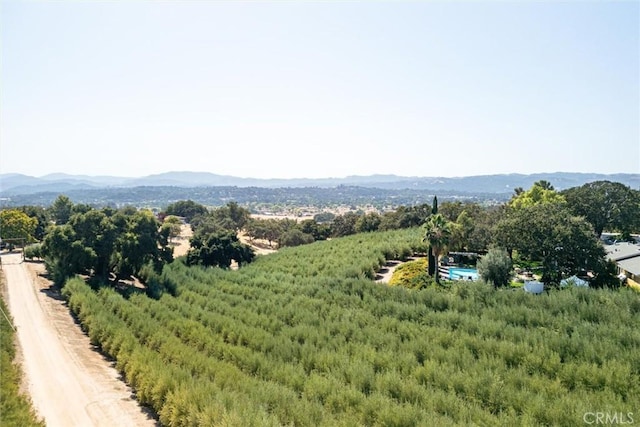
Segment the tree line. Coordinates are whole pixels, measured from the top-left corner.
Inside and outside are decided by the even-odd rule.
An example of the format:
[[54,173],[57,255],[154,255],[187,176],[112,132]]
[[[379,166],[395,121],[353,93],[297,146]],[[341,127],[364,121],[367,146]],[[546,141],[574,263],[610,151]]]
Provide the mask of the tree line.
[[[27,206],[0,210],[0,237],[24,239],[42,244],[31,249],[29,255],[43,257],[55,282],[60,283],[75,274],[85,274],[102,280],[144,277],[146,271],[159,271],[164,264],[173,260],[169,241],[179,235],[182,219],[193,229],[187,264],[229,268],[234,261],[241,265],[253,261],[256,255],[251,248],[238,240],[241,229],[251,240],[262,239],[275,248],[290,247],[360,233],[401,229],[423,226],[426,234],[439,235],[440,242],[427,238],[430,250],[438,247],[438,257],[446,250],[485,253],[491,249],[507,251],[510,261],[518,263],[536,263],[542,270],[544,283],[552,284],[569,275],[591,273],[594,286],[614,285],[612,266],[603,262],[604,254],[597,238],[604,230],[619,232],[621,239],[628,239],[632,233],[640,231],[640,192],[615,182],[600,181],[558,192],[549,182],[539,181],[527,190],[517,188],[509,201],[501,205],[485,206],[474,202],[446,201],[440,205],[424,203],[381,212],[351,211],[340,215],[324,212],[304,221],[253,218],[249,209],[234,201],[217,208],[210,208],[188,199],[169,204],[156,218],[150,211],[131,208],[94,208],[85,204],[73,204],[67,196],[60,195],[49,208]],[[437,261],[431,258],[429,275],[438,279],[434,271]]]

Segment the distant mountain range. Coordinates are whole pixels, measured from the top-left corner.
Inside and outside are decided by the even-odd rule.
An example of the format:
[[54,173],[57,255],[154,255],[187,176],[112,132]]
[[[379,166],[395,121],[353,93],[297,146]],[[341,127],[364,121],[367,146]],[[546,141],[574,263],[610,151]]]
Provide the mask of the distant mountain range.
[[529,188],[536,181],[547,180],[558,190],[579,186],[589,182],[604,180],[619,182],[635,189],[640,189],[640,174],[618,174],[568,173],[564,172],[529,174],[500,174],[449,178],[445,177],[408,177],[393,175],[350,176],[342,178],[303,179],[267,179],[245,178],[202,172],[169,172],[138,178],[103,176],[70,175],[60,173],[37,177],[18,174],[0,174],[0,197],[50,192],[61,193],[74,190],[112,188],[155,187],[164,186],[192,188],[197,187],[221,187],[301,188],[306,187],[330,188],[341,186],[351,186],[389,190],[402,189],[464,192],[469,193],[494,193],[498,194],[511,193],[516,187]]

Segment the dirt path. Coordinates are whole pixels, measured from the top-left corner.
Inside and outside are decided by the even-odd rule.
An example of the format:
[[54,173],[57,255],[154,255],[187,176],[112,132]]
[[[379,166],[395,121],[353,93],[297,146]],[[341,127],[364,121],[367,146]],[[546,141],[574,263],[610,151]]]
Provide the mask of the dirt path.
[[379,283],[389,283],[392,277],[394,272],[398,267],[406,262],[410,261],[414,261],[422,258],[418,256],[407,257],[406,261],[394,260],[388,260],[384,266],[377,272],[376,276],[375,281]]
[[395,270],[402,262],[398,260],[389,260],[377,273],[375,281],[379,283],[388,283],[393,275]]
[[190,225],[184,223],[181,227],[181,231],[180,236],[174,239],[175,240],[169,244],[173,247],[174,252],[173,253],[174,257],[182,256],[186,254],[190,248],[190,243],[189,239],[192,237],[193,233]]
[[157,426],[157,422],[132,399],[132,392],[120,379],[119,375],[110,362],[93,349],[88,338],[70,316],[68,309],[58,294],[49,288],[49,283],[39,276],[31,264],[21,262],[21,254],[2,254],[2,266],[6,281],[9,309],[13,317],[23,361],[22,366],[28,391],[38,414],[44,419],[48,427],[133,426]]

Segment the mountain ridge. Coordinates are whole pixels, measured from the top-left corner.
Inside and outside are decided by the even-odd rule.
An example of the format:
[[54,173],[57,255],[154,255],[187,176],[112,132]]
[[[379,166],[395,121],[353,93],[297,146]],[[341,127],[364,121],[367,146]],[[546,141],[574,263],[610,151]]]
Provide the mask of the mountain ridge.
[[172,171],[135,178],[131,177],[75,175],[56,173],[38,177],[14,173],[0,174],[0,197],[22,194],[33,194],[41,192],[63,192],[72,189],[124,188],[165,186],[184,187],[203,187],[212,186],[282,188],[358,186],[367,188],[396,189],[443,190],[491,193],[508,193],[519,187],[528,188],[535,182],[543,179],[549,181],[558,190],[584,185],[585,183],[602,180],[616,181],[635,189],[640,189],[640,174],[621,173],[613,174],[566,172],[523,174],[515,173],[451,177],[405,176],[390,174],[352,175],[340,178],[333,177],[321,178],[292,178],[288,179],[276,178],[248,178],[204,172],[180,171]]

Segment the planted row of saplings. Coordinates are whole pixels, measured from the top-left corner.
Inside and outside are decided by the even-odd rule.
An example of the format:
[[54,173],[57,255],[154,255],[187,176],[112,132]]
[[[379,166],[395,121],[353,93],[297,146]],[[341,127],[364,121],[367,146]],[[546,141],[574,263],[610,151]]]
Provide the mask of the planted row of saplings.
[[[478,322],[478,313],[465,310],[458,314],[459,306],[441,312],[442,315],[429,310],[426,305],[417,304],[395,303],[391,300],[384,298],[367,307],[377,317],[387,315],[394,318],[420,319],[420,323],[443,326],[443,321],[453,329],[461,329],[472,334],[479,334],[486,338],[508,339],[513,342],[528,336],[521,333],[521,327],[539,327],[555,330],[561,327],[562,318],[547,315],[543,308],[529,307],[523,304],[509,304],[508,300],[497,309],[487,311],[482,322]],[[274,294],[262,294],[261,298],[249,301],[234,296],[233,307],[243,305],[246,311],[237,317],[242,323],[254,318],[252,325],[276,324],[273,327],[279,330],[283,325],[291,324],[290,312],[285,309],[292,306],[290,296],[285,300],[273,301]],[[232,308],[225,309],[223,301],[228,292],[215,286],[203,287],[194,282],[182,285],[200,293],[205,309],[228,313]],[[617,329],[613,332],[628,346],[637,345],[637,340],[622,330]],[[336,316],[330,316],[319,306],[312,318],[316,324],[320,315],[323,324],[331,321]],[[550,337],[555,338],[560,337],[563,342],[567,341],[563,335],[553,334],[543,330],[544,336],[539,337],[542,343]],[[608,327],[600,328],[593,324],[590,329],[603,329],[600,335],[605,336],[612,333]],[[185,298],[193,303],[199,298],[185,291]],[[536,297],[527,296],[528,300],[517,302],[530,303]],[[278,316],[283,317],[282,322],[273,321]],[[349,309],[361,309],[363,305],[357,305]],[[435,300],[440,294],[433,294]],[[563,360],[567,358],[568,355],[563,354]],[[608,351],[617,350],[609,347]],[[259,304],[251,303],[259,300]],[[239,289],[243,286],[234,285]],[[253,315],[259,313],[259,318]],[[483,326],[481,331],[479,325]]]
[[[200,411],[206,411],[208,404],[199,404],[198,397],[207,396],[223,403],[224,411],[234,413],[234,407],[246,422],[248,414],[244,413],[246,408],[263,408],[252,415],[260,424],[269,419],[273,425],[292,423],[300,425],[319,425],[323,421],[321,407],[314,408],[307,402],[301,402],[294,393],[285,388],[262,382],[245,374],[233,364],[214,358],[208,358],[196,349],[187,345],[145,316],[136,317],[130,303],[111,291],[103,289],[97,296],[81,281],[67,283],[66,291],[70,298],[70,306],[77,313],[92,339],[100,342],[104,351],[117,359],[117,367],[125,373],[127,379],[134,388],[141,403],[150,405],[159,413],[161,422],[167,425],[190,425],[188,420],[201,417]],[[210,424],[215,426],[216,419],[212,419]]]
[[[461,322],[461,316],[453,314],[454,315],[448,317],[453,319],[454,321],[452,325],[453,329],[458,329],[461,325],[464,326],[465,324],[477,333],[477,322],[470,321],[470,318],[463,322]],[[508,365],[515,365],[515,362],[509,362],[512,361],[518,361],[523,358],[523,354],[529,351],[530,347],[525,345],[524,348],[514,350],[516,355],[510,354],[505,355],[505,360]],[[489,350],[485,350],[485,352],[492,352],[492,346],[490,341],[487,346],[487,341],[477,341],[481,344],[480,347],[489,347]],[[519,336],[523,336],[520,330],[518,334],[517,329],[511,328],[515,333],[513,335],[514,337]],[[534,340],[539,343],[545,341],[547,337],[545,336],[540,336],[539,339]],[[321,346],[326,347],[335,347],[326,343]],[[301,343],[305,342],[304,337],[303,337],[297,341]],[[559,340],[564,343],[563,346],[566,347],[566,339]],[[331,334],[334,336],[343,336],[346,334]],[[229,323],[233,323],[235,321],[233,319],[229,319]],[[590,384],[595,383],[592,381],[587,381],[586,384]],[[237,336],[246,336],[246,334],[241,333]],[[497,325],[503,327],[503,328],[509,325]],[[386,342],[384,344],[391,344],[393,343]],[[551,340],[551,344],[552,343],[557,340]],[[553,372],[557,373],[559,371],[555,370]],[[315,335],[312,334],[309,336],[313,337]],[[317,336],[316,332],[315,336]],[[261,347],[255,346],[259,348]],[[285,360],[289,360],[288,358]],[[574,354],[575,357],[575,351]]]
[[[317,424],[330,415],[325,406],[329,404],[333,405],[348,395],[351,399],[343,401],[341,408],[347,412],[341,414],[340,419],[362,422],[362,407],[367,406],[371,415],[372,405],[366,403],[366,397],[351,387],[345,387],[343,383],[337,390],[332,392],[333,399],[322,400],[323,394],[313,390],[314,382],[304,381],[301,394],[305,396],[318,396],[315,400],[316,410],[309,412],[310,402],[300,402],[287,388],[277,387],[272,381],[268,382],[270,392],[266,396],[259,393],[267,402],[261,402],[255,394],[255,390],[265,388],[264,384],[254,378],[247,377],[236,366],[204,355],[183,342],[176,336],[164,332],[163,325],[154,324],[146,319],[142,322],[135,322],[135,311],[129,302],[122,300],[127,308],[115,303],[120,296],[104,289],[99,295],[104,300],[95,302],[89,307],[83,307],[80,312],[87,308],[95,312],[102,308],[103,312],[96,316],[89,316],[86,323],[89,329],[100,330],[104,333],[120,334],[124,331],[141,331],[134,339],[146,341],[142,350],[128,339],[121,340],[120,348],[108,345],[110,336],[99,337],[105,344],[104,349],[118,354],[118,366],[122,367],[133,385],[138,391],[138,395],[142,402],[152,404],[163,414],[163,408],[158,408],[166,397],[170,396],[170,385],[180,386],[175,378],[191,378],[195,380],[215,383],[220,389],[215,392],[231,390],[235,393],[249,394],[254,404],[268,404],[276,399],[279,406],[272,408],[280,420],[286,422],[292,421],[301,425]],[[153,376],[149,370],[154,366],[171,367],[171,381]],[[134,362],[121,360],[128,357],[141,361],[141,354],[149,355],[149,350],[161,359],[155,362],[147,360],[148,364],[138,369],[139,365]],[[287,414],[309,415],[314,413],[320,415],[309,422],[305,419],[286,420]],[[399,404],[389,401],[381,411],[396,413],[392,408]],[[115,314],[114,309],[127,320],[114,316],[122,322],[111,320],[105,313]],[[72,306],[78,309],[80,298],[72,296]],[[415,408],[409,412],[417,416],[424,411]],[[370,396],[377,399],[384,395],[374,392]],[[284,369],[284,373],[291,373],[290,369]],[[156,329],[155,334],[147,329]],[[334,362],[328,366],[338,366]],[[238,403],[238,396],[233,397]],[[163,383],[165,387],[158,386]],[[348,406],[345,402],[351,402]]]
[[[326,366],[342,366],[344,365],[340,359],[341,358],[335,358],[333,359],[329,358],[327,364],[326,362]],[[452,374],[441,377],[444,384],[438,384],[438,388],[443,387],[444,387],[447,382],[449,379],[447,378],[452,378],[455,376]],[[119,299],[120,298],[119,296],[114,294],[115,295],[111,295],[111,298],[115,301]],[[446,352],[442,356],[443,361],[447,358]],[[451,350],[456,349],[448,347],[449,352],[449,356],[450,358]],[[444,367],[439,367],[438,370],[441,371],[445,371],[447,370],[442,368]],[[465,388],[461,386],[457,387],[461,390],[465,390]],[[504,400],[504,404],[509,404],[508,400]],[[459,354],[459,351],[454,351],[453,354]],[[468,372],[464,372],[464,376],[468,376]],[[175,345],[171,345],[170,348],[175,348]],[[479,343],[481,342],[476,342],[476,346],[481,344]],[[436,347],[438,347],[437,344]],[[469,395],[466,396],[469,397]],[[451,341],[454,342],[456,341]],[[464,363],[467,364],[469,363]]]
[[[522,357],[522,355],[531,350],[524,347],[524,349],[515,349],[515,355],[507,355],[504,360],[508,362],[511,360],[516,361],[520,360]],[[344,366],[344,363],[334,363],[332,362],[327,365]],[[486,352],[490,353],[493,352],[494,348],[490,348]],[[395,322],[395,319],[385,319],[392,323]],[[397,333],[397,328],[393,328],[393,334]],[[478,341],[478,344],[482,345],[483,343],[482,341]],[[233,319],[229,319],[230,325],[233,321]],[[516,363],[514,362],[508,364],[513,365]],[[504,354],[504,351],[499,352]],[[503,344],[502,342],[497,344]],[[475,349],[477,350],[478,345]],[[243,334],[238,334],[241,335]]]
[[[293,392],[301,403],[273,409],[259,399],[252,407],[263,409],[270,420],[293,419],[300,425],[338,419],[357,424],[372,424],[395,419],[412,426],[436,419],[460,423],[494,424],[529,419],[532,424],[571,424],[583,402],[598,402],[606,408],[625,407],[639,391],[638,331],[631,326],[638,323],[638,311],[626,295],[605,291],[575,291],[538,298],[517,293],[497,292],[482,286],[454,287],[450,293],[431,291],[412,292],[375,285],[368,281],[322,276],[304,277],[279,270],[262,260],[268,274],[250,265],[237,272],[195,269],[174,265],[165,272],[179,284],[178,298],[164,297],[159,303],[139,296],[128,302],[116,294],[100,293],[115,309],[102,311],[99,304],[89,310],[101,314],[92,318],[94,323],[107,323],[118,315],[132,319],[136,312],[119,305],[134,303],[139,309],[136,314],[171,334],[167,342],[144,331],[124,339],[110,329],[117,354],[168,353],[158,361],[176,360],[176,378],[199,372],[218,359],[203,352],[201,334],[216,335],[213,345],[226,351],[228,366],[231,378],[258,380],[257,385],[279,389],[277,401]],[[139,392],[143,397],[164,394],[174,407],[186,411],[182,418],[168,405],[162,414],[180,419],[195,417],[213,416],[209,408],[223,408],[228,416],[235,416],[231,402],[219,407],[220,400],[195,408],[185,393],[201,393],[209,388],[191,387],[186,383],[173,384],[160,375],[146,372],[157,365],[142,367],[129,361],[126,366],[135,378],[142,376],[151,383]],[[599,304],[617,307],[619,315],[600,319],[600,324],[576,322],[576,314]],[[198,363],[190,363],[172,352],[179,342]],[[114,323],[130,329],[145,329],[141,323]],[[238,390],[221,390],[214,399],[225,399]],[[606,364],[593,355],[600,352],[611,356]],[[308,418],[298,412],[302,408],[308,409]],[[218,324],[224,324],[223,332],[215,332]],[[544,317],[544,311],[562,314]],[[629,378],[625,392],[623,378]]]

